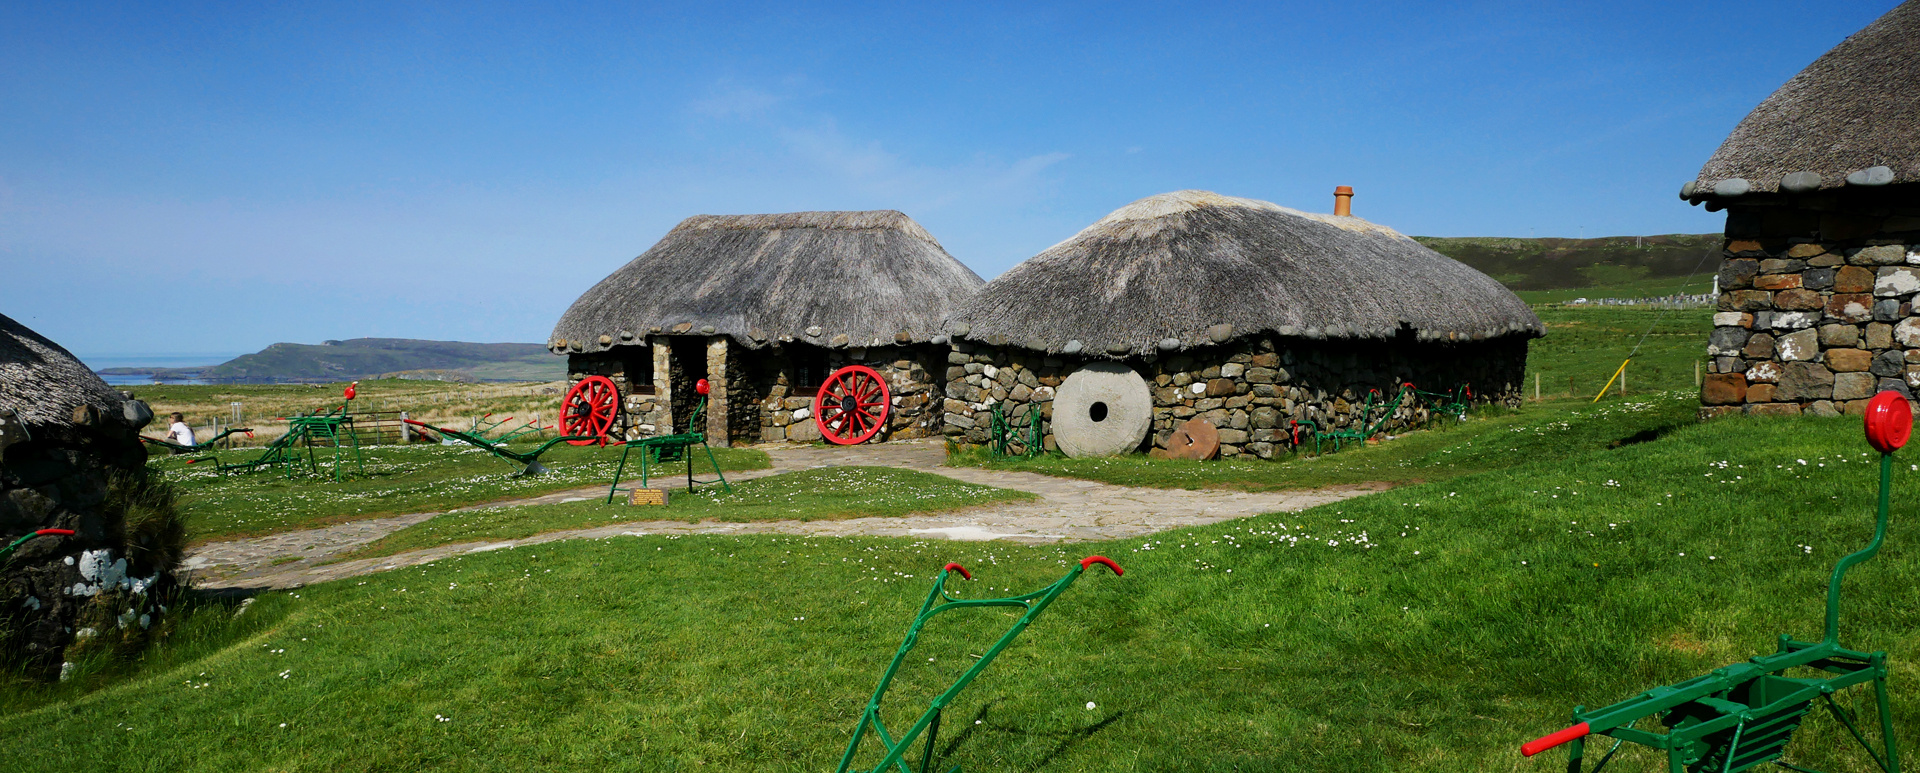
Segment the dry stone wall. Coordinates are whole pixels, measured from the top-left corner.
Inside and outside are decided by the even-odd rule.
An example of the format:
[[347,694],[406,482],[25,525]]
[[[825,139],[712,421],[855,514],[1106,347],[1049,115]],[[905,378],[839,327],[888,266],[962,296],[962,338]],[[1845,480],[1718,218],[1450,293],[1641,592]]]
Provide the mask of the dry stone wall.
[[[1165,355],[1130,359],[1125,362],[1149,382],[1154,403],[1152,428],[1142,450],[1161,451],[1177,425],[1198,415],[1219,428],[1223,458],[1249,454],[1266,459],[1290,452],[1293,423],[1313,421],[1326,430],[1358,427],[1370,389],[1387,394],[1405,382],[1437,393],[1468,384],[1477,402],[1519,405],[1527,342],[1518,338],[1455,344],[1365,341],[1324,342],[1259,336]],[[1061,382],[1086,360],[964,340],[953,344],[947,361],[942,433],[961,443],[990,443],[994,407],[1017,429],[1028,428],[1032,410],[1041,412],[1046,451],[1058,448],[1052,433],[1053,397]],[[1384,429],[1390,432],[1427,421],[1427,403],[1413,400],[1399,407]],[[1019,450],[1021,433],[1016,431],[1014,447]]]
[[810,357],[823,364],[825,374],[853,364],[868,366],[888,382],[892,404],[887,427],[875,435],[874,441],[928,437],[938,431],[941,389],[931,375],[944,355],[944,348],[927,345],[907,345],[865,348],[803,350],[799,344],[791,348],[769,347],[760,360],[758,387],[765,396],[758,411],[760,440],[771,442],[812,442],[821,439],[812,411],[817,384],[798,384],[800,357]]
[[1711,361],[1701,392],[1703,419],[1735,412],[1765,415],[1861,413],[1874,393],[1895,390],[1911,399],[1920,382],[1920,319],[1914,316],[1915,299],[1920,296],[1920,209],[1908,197],[1904,205],[1895,197],[1876,205],[1857,196],[1810,198],[1795,205],[1730,209],[1719,281],[1721,293],[1707,348]]

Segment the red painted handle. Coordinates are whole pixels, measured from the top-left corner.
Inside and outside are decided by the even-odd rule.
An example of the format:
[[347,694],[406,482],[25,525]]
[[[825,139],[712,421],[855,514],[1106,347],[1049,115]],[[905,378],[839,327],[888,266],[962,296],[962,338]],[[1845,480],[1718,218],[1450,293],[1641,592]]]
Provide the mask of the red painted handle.
[[1591,726],[1584,722],[1521,745],[1521,751],[1524,756],[1530,757],[1541,752],[1589,735]]
[[943,571],[958,571],[964,579],[971,580],[971,575],[961,564],[949,562],[943,567]]
[[63,529],[52,528],[36,530],[35,534],[45,536],[71,536],[75,534],[75,531],[70,529]]
[[1121,576],[1125,573],[1120,566],[1112,560],[1103,556],[1095,555],[1083,559],[1080,563],[1083,570],[1096,563],[1105,565],[1117,576]]
[[430,428],[430,426],[420,421],[409,419],[404,419],[403,421],[408,424],[419,426],[426,428]]

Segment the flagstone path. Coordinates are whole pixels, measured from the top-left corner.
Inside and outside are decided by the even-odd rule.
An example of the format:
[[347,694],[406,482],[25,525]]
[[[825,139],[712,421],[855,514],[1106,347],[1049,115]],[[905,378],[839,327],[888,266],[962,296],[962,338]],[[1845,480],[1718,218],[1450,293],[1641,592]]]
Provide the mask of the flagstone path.
[[[1386,489],[1383,484],[1266,493],[1129,487],[1021,472],[944,467],[945,447],[938,439],[831,448],[776,445],[762,447],[772,459],[772,469],[728,473],[730,481],[741,481],[804,469],[854,465],[898,467],[936,474],[966,482],[1040,494],[1039,501],[987,506],[920,516],[808,521],[729,522],[633,521],[605,527],[551,532],[511,541],[449,545],[378,558],[320,563],[441,513],[426,513],[362,520],[328,527],[204,545],[190,551],[182,567],[194,571],[202,588],[284,588],[420,564],[454,555],[571,539],[590,539],[624,535],[769,533],[818,536],[905,536],[969,541],[997,539],[1028,543],[1099,540],[1143,535],[1175,528],[1208,524],[1269,512],[1296,511]],[[606,495],[604,485],[485,505],[495,507],[577,501]]]

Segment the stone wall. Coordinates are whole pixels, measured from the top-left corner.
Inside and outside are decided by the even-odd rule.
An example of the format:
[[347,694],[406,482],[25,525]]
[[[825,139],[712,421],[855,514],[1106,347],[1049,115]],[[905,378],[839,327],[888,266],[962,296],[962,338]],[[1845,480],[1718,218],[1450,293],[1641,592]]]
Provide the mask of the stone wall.
[[33,673],[56,676],[73,650],[94,648],[125,650],[142,644],[161,621],[176,585],[172,570],[184,544],[184,527],[171,507],[171,499],[142,498],[149,511],[137,522],[128,524],[126,498],[146,491],[145,450],[135,433],[152,415],[145,405],[129,399],[123,416],[110,416],[82,405],[73,425],[25,427],[12,412],[0,408],[0,538],[7,542],[40,528],[74,529],[71,537],[38,537],[25,543],[6,559],[0,582],[0,651]]
[[1703,418],[1735,412],[1768,415],[1861,413],[1867,400],[1879,391],[1896,390],[1911,399],[1920,382],[1920,319],[1914,316],[1915,299],[1920,295],[1920,204],[1911,192],[1869,196],[1852,192],[1795,199],[1791,205],[1730,207],[1719,280],[1721,293],[1708,348],[1711,363],[1701,391]]
[[[1393,389],[1406,382],[1438,393],[1468,384],[1477,401],[1519,406],[1526,351],[1525,339],[1451,344],[1366,341],[1329,342],[1256,336],[1166,355],[1130,359],[1125,362],[1149,383],[1154,405],[1152,427],[1142,450],[1163,450],[1176,425],[1200,415],[1220,430],[1223,458],[1249,454],[1267,459],[1290,451],[1292,423],[1311,420],[1326,430],[1357,427],[1368,391],[1378,389],[1391,398]],[[957,441],[983,445],[990,441],[991,411],[997,403],[1014,428],[1026,428],[1031,410],[1040,410],[1047,451],[1057,450],[1051,427],[1053,392],[1085,359],[974,342],[954,342],[948,360],[942,432]],[[1426,422],[1427,406],[1417,400],[1403,404],[1384,428],[1388,432]]]
[[[888,425],[875,440],[919,438],[936,434],[939,420],[939,389],[931,374],[944,356],[944,348],[931,345],[904,345],[868,348],[831,349],[795,343],[748,350],[719,335],[705,341],[706,366],[711,389],[704,429],[710,438],[728,437],[730,441],[815,441],[821,438],[812,417],[813,392],[801,387],[817,387],[824,374],[853,363],[869,366],[888,381],[893,403]],[[603,354],[574,354],[569,359],[570,385],[589,375],[603,375],[613,380],[623,396],[623,413],[617,431],[628,439],[671,433],[675,424],[673,395],[678,388],[670,372],[670,347],[632,347],[638,354],[624,354],[622,346]],[[650,364],[652,385],[636,390],[645,380],[627,374],[641,362]],[[814,371],[809,384],[799,384],[803,370]]]
[[887,425],[873,440],[908,439],[932,436],[939,426],[940,390],[931,374],[938,368],[946,350],[930,345],[904,345],[868,348],[826,349],[791,343],[784,347],[769,347],[760,361],[758,390],[765,395],[759,411],[761,440],[811,442],[821,439],[811,410],[819,383],[799,384],[799,359],[809,357],[827,373],[857,363],[871,368],[888,382],[892,404]]

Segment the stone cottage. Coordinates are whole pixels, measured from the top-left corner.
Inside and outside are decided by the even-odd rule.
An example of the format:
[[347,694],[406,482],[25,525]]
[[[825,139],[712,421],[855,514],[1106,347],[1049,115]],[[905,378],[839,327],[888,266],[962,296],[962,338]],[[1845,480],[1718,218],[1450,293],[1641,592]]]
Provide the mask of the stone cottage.
[[78,645],[119,647],[140,643],[162,614],[185,535],[167,501],[156,501],[145,477],[146,451],[136,434],[153,416],[146,405],[112,388],[60,346],[4,315],[0,315],[0,547],[39,529],[71,529],[75,535],[37,537],[20,546],[0,568],[0,658],[35,673],[57,674],[70,647]]
[[1703,418],[1734,412],[1770,415],[1858,413],[1876,392],[1895,389],[1910,398],[1920,382],[1920,323],[1913,311],[1920,290],[1920,0],[1908,0],[1827,52],[1762,102],[1735,129],[1680,194],[1687,202],[1727,212],[1718,309],[1708,348],[1711,364],[1701,392]]
[[887,210],[692,217],[680,223],[653,247],[588,290],[562,315],[549,341],[550,351],[568,356],[571,380],[599,374],[613,379],[623,400],[619,433],[629,439],[683,431],[698,399],[692,385],[704,377],[712,387],[704,426],[709,438],[736,441],[811,441],[820,437],[810,412],[813,397],[828,374],[848,364],[866,364],[888,381],[893,395],[889,420],[873,440],[920,437],[938,432],[939,382],[947,351],[939,323],[984,284],[979,277],[948,254],[926,230],[901,212]]
[[[1285,453],[1296,421],[1333,429],[1357,426],[1373,389],[1388,397],[1404,382],[1436,392],[1468,387],[1478,401],[1518,404],[1528,341],[1545,331],[1528,306],[1495,280],[1383,226],[1350,215],[1344,186],[1331,215],[1297,211],[1266,202],[1190,190],[1155,196],[1131,203],[986,284],[948,323],[953,349],[946,370],[945,434],[968,442],[985,443],[995,405],[1015,426],[1028,427],[1031,410],[1041,412],[1045,447],[1077,455],[1164,449],[1177,424],[1199,415],[1218,429],[1222,455]],[[1389,430],[1424,420],[1421,406],[1403,406],[1385,427]]]

